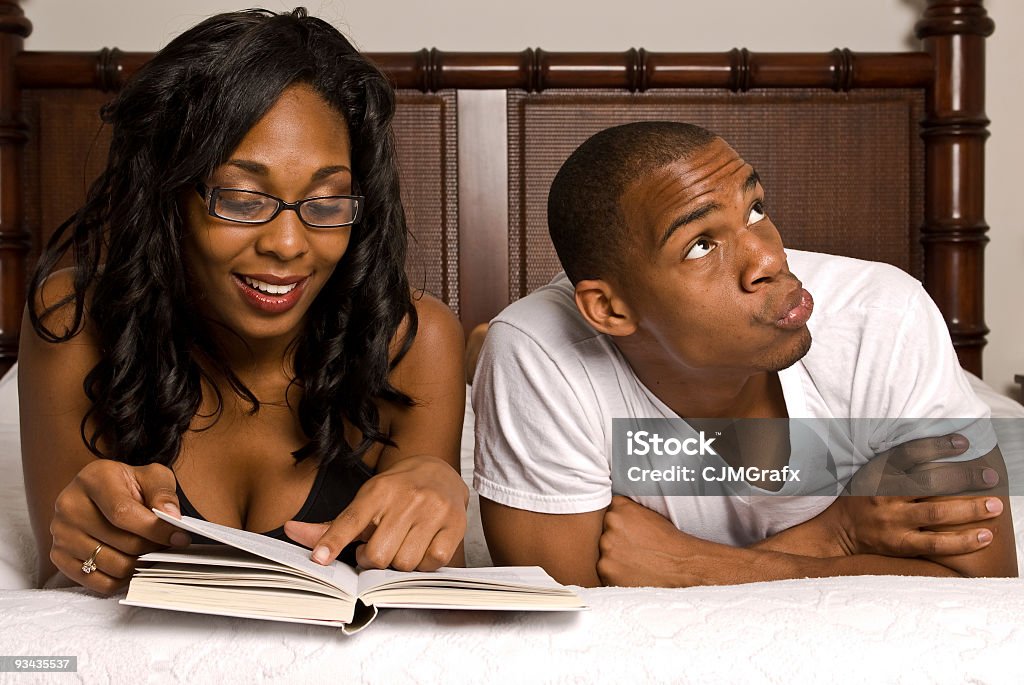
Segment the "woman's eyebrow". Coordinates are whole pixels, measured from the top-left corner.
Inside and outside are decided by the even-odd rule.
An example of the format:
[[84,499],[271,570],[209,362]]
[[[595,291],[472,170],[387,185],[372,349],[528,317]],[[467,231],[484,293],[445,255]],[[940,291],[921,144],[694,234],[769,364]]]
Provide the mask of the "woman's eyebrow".
[[[225,165],[234,167],[253,174],[266,177],[271,173],[269,167],[262,163],[251,160],[241,159],[231,159]],[[331,165],[322,167],[314,172],[311,177],[312,182],[319,181],[332,175],[342,172],[347,172],[351,173],[351,169],[345,165]]]
[[318,181],[340,172],[347,172],[351,173],[351,169],[347,166],[343,165],[333,165],[331,166],[323,167],[317,170],[312,176],[312,181]]
[[257,175],[265,176],[269,175],[269,168],[265,165],[261,163],[249,160],[239,159],[232,159],[227,162],[226,166],[232,166]]

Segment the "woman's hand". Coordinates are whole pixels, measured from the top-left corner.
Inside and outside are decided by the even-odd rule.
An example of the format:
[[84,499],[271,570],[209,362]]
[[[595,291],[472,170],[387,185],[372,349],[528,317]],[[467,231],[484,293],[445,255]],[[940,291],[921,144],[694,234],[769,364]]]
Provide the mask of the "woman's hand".
[[[159,519],[150,509],[158,508],[180,518],[174,473],[166,467],[158,464],[136,467],[101,458],[86,465],[57,497],[50,532],[53,540],[50,555],[51,562],[69,579],[97,592],[109,594],[124,586],[132,575],[139,555],[169,546],[187,546],[190,541],[188,534]],[[96,568],[86,574],[84,567],[87,559],[93,559]]]
[[404,571],[433,571],[449,562],[458,550],[466,529],[466,509],[470,492],[461,477],[449,463],[431,456],[406,457],[369,480],[361,487],[351,504],[331,523],[314,524],[291,521],[285,524],[285,533],[293,540],[313,549],[312,559],[324,565],[336,558],[345,546],[355,539],[365,541],[356,549],[356,561],[363,568],[393,568]]
[[[377,474],[362,486],[351,503],[332,522],[317,524],[288,521],[284,531],[293,540],[313,549],[313,560],[324,565],[336,558],[353,539],[365,542],[356,548],[356,563],[365,568],[393,568],[404,571],[432,571],[446,564],[462,565],[461,545],[465,532],[469,490],[459,474],[460,444],[465,398],[465,370],[463,366],[463,328],[445,304],[420,292],[414,299],[420,326],[411,346],[391,373],[391,382],[416,401],[409,407],[385,407],[381,416],[387,415],[386,432],[395,445],[385,446],[374,466]],[[392,344],[394,355],[403,344],[404,334],[400,330]]]

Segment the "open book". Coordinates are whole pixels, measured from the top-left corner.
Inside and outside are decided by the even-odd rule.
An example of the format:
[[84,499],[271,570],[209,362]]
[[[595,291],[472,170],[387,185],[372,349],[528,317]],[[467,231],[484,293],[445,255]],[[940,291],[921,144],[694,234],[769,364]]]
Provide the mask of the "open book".
[[158,517],[180,528],[227,545],[192,545],[184,549],[149,553],[139,558],[153,565],[137,569],[122,604],[229,616],[337,626],[347,633],[354,633],[369,623],[382,607],[551,611],[569,611],[587,608],[576,594],[556,582],[539,567],[443,568],[431,573],[384,570],[358,570],[337,560],[325,567],[310,560],[309,551],[301,546],[185,516],[180,520],[154,509]]

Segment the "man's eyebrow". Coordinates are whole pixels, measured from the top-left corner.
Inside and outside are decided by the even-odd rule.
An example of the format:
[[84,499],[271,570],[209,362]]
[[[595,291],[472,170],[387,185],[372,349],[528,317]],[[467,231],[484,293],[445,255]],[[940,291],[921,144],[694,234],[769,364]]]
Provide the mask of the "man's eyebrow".
[[[662,236],[658,246],[660,250],[678,229],[695,222],[703,218],[709,214],[720,209],[721,205],[715,202],[710,202],[699,207],[685,215],[675,220],[666,230]],[[761,180],[756,170],[752,170],[744,184],[743,192],[746,193],[754,189]]]
[[760,181],[760,178],[756,170],[752,170],[750,174],[745,182],[744,187],[744,193],[748,192],[754,189]]
[[[262,163],[250,160],[240,159],[232,159],[227,162],[227,166],[232,166],[257,175],[264,176],[268,176],[270,172],[269,168]],[[342,172],[351,172],[350,167],[343,165],[334,165],[321,168],[314,172],[311,179],[314,182],[319,181],[334,174]]]
[[709,214],[722,208],[720,204],[712,201],[700,206],[687,214],[675,220],[666,230],[662,236],[658,246],[660,250],[678,229],[703,218]]

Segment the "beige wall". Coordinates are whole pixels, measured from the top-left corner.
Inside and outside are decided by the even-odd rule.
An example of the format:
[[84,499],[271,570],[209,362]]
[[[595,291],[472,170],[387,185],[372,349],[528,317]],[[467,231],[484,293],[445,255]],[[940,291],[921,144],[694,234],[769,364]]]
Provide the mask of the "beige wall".
[[[307,0],[308,9],[345,30],[362,49],[372,51],[404,51],[430,47],[452,50],[519,50],[529,46],[555,50],[623,50],[633,46],[657,50],[718,51],[740,46],[756,50],[826,50],[841,46],[863,51],[901,51],[915,45],[911,28],[925,0],[717,0],[713,2],[677,0],[520,0],[500,3],[489,0]],[[988,109],[992,135],[987,147],[986,217],[993,230],[987,252],[986,317],[992,331],[985,355],[985,379],[999,390],[1010,393],[1013,373],[1024,373],[1024,287],[1024,208],[1017,204],[1024,147],[1018,123],[1024,118],[1024,91],[1019,85],[1024,46],[1018,34],[1024,27],[1024,3],[1019,0],[988,0],[986,5],[998,28],[988,44]],[[170,38],[207,15],[245,5],[221,0],[23,0],[22,5],[35,26],[27,47],[38,50],[91,50],[105,46],[144,51],[157,49]],[[255,1],[271,9],[287,9],[291,4],[278,0]]]

